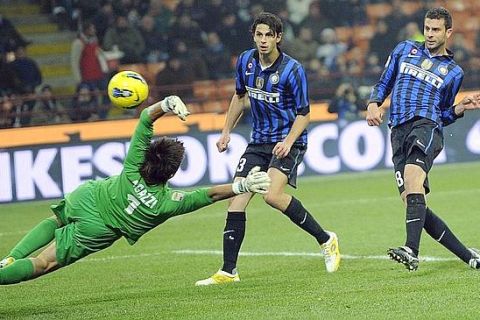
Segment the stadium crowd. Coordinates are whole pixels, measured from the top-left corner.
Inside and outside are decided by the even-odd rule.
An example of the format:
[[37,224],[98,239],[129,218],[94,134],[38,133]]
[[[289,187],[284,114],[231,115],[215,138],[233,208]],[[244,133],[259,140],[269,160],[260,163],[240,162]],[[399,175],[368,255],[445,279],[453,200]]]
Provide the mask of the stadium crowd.
[[[480,12],[480,6],[474,1],[449,3],[445,1],[323,0],[181,0],[177,1],[149,0],[93,1],[40,0],[43,10],[50,13],[61,29],[68,29],[79,32],[72,46],[72,71],[78,85],[74,99],[59,103],[51,95],[51,87],[44,84],[35,61],[27,57],[23,48],[29,44],[16,30],[6,17],[0,17],[0,96],[0,127],[16,127],[48,122],[85,121],[108,118],[109,104],[103,93],[109,78],[119,65],[110,63],[113,56],[121,64],[158,64],[162,66],[153,77],[152,90],[158,97],[162,87],[167,86],[169,92],[180,95],[188,102],[196,99],[192,85],[199,80],[219,80],[233,77],[236,56],[252,44],[249,28],[254,17],[264,10],[280,15],[284,24],[282,49],[301,62],[308,72],[310,97],[314,101],[325,100],[330,101],[329,111],[338,113],[340,118],[346,120],[357,117],[364,108],[371,87],[383,69],[388,53],[400,39],[422,40],[423,17],[427,9],[437,5],[443,5],[452,10],[453,15],[470,16],[475,12]],[[456,33],[449,47],[455,54],[455,59],[466,72],[464,89],[479,83],[480,59],[472,53],[480,47],[479,23],[468,24],[469,19],[457,19]],[[35,115],[48,111],[56,115],[40,118]]]

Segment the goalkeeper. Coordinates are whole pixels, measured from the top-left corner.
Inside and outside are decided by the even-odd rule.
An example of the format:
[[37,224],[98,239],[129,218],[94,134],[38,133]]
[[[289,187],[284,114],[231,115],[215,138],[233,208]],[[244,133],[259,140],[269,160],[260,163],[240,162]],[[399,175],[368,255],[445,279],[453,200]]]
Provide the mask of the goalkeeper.
[[[178,96],[170,96],[152,105],[142,112],[125,159],[123,171],[117,176],[84,183],[51,208],[55,215],[42,221],[21,240],[0,263],[0,285],[13,284],[33,279],[71,264],[82,258],[111,246],[114,242],[123,236],[132,245],[144,234],[172,217],[188,213],[223,199],[247,192],[266,193],[271,181],[265,172],[260,172],[258,167],[251,170],[247,177],[232,184],[219,185],[208,188],[201,188],[191,192],[172,190],[167,186],[167,181],[174,176],[180,165],[184,156],[184,146],[179,140],[164,137],[151,142],[154,122],[168,112],[172,112],[184,121],[189,114],[187,108]],[[38,256],[29,258],[29,254],[48,245]]]

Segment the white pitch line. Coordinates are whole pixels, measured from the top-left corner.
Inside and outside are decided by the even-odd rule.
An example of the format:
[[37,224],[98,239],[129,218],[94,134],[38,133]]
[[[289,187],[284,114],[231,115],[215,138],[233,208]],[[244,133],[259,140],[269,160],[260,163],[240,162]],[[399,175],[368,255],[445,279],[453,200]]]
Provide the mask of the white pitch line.
[[[174,250],[170,252],[163,252],[145,253],[129,255],[108,256],[99,258],[89,257],[83,260],[77,262],[103,262],[115,260],[120,260],[141,258],[158,256],[170,253],[185,255],[216,255],[220,256],[224,253],[220,250]],[[322,257],[323,255],[317,252],[240,252],[240,256],[255,256],[259,257],[266,256],[301,257]],[[385,255],[354,255],[342,254],[342,259],[349,260],[388,260],[389,258]],[[420,258],[420,260],[426,262],[458,261],[458,258],[450,258],[440,257],[424,256]]]
[[[291,256],[310,257],[323,257],[322,253],[302,252],[240,252],[239,254],[242,256],[283,256],[287,257]],[[219,250],[175,250],[171,252],[178,254],[193,255],[223,255],[223,251]],[[341,254],[342,259],[353,260],[388,260],[389,258],[385,255],[357,255]],[[456,261],[459,259],[455,258],[434,257],[430,256],[421,256],[420,259],[422,261],[434,262],[441,261]]]

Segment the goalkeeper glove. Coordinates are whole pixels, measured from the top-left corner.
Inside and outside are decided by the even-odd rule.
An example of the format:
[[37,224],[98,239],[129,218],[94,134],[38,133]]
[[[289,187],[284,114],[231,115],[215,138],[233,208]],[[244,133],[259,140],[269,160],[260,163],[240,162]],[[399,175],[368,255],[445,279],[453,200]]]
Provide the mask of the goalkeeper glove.
[[232,184],[232,189],[235,194],[239,194],[248,192],[252,192],[256,193],[263,194],[267,193],[271,180],[266,172],[260,171],[260,166],[255,166],[257,167],[252,168],[248,174],[247,177],[237,181]]
[[177,115],[181,120],[185,121],[187,117],[190,113],[187,108],[183,102],[178,96],[172,95],[173,96],[168,96],[163,99],[160,103],[160,105],[162,109],[165,113],[171,112]]

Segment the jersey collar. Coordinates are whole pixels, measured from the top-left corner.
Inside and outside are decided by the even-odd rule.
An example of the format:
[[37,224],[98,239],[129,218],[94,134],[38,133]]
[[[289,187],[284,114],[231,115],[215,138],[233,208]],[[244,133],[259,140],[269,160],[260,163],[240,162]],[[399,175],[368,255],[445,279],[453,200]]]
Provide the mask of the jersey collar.
[[447,47],[446,50],[447,54],[445,55],[440,55],[432,56],[427,48],[426,49],[425,42],[424,42],[420,45],[419,49],[423,51],[429,58],[439,57],[443,57],[451,59],[455,58],[454,57],[454,53],[450,50]]
[[[264,70],[262,71],[265,72],[273,72],[277,71],[282,61],[283,61],[284,53],[278,48],[280,54],[272,65]],[[259,54],[257,49],[255,49],[253,56],[256,61],[257,61],[257,65],[260,66]]]

